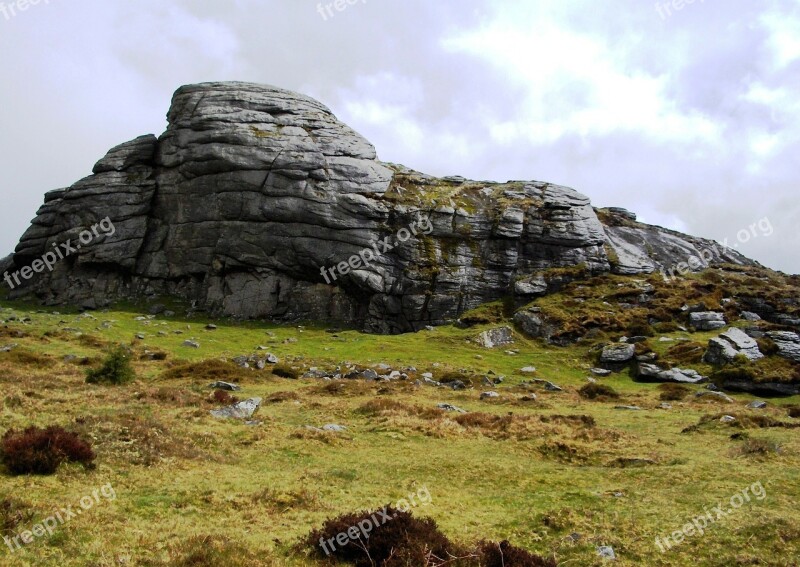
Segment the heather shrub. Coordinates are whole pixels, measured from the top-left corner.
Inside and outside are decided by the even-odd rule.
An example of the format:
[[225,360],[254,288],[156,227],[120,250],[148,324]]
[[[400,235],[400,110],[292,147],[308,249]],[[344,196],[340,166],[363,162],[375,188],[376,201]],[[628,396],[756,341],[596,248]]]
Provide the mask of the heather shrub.
[[589,383],[582,387],[578,392],[580,396],[586,399],[601,399],[599,400],[608,399],[615,399],[619,398],[619,394],[611,387],[600,383]]
[[521,548],[511,545],[508,541],[496,542],[483,541],[479,543],[478,551],[481,561],[480,563],[481,567],[557,567],[556,561],[551,558],[546,559],[540,556],[535,555]]
[[680,401],[686,398],[692,391],[692,389],[684,385],[672,383],[665,383],[658,386],[661,392],[659,397],[661,401]]
[[[410,513],[388,506],[384,510],[348,513],[326,521],[322,527],[307,536],[305,543],[319,560],[329,557],[333,560],[359,567],[404,567],[412,565],[421,567],[439,565],[452,558],[467,555],[457,548],[439,529],[435,521],[429,518],[417,519]],[[360,535],[354,540],[348,537],[346,543],[341,546],[336,540],[337,536],[361,525],[372,527],[368,539]],[[320,541],[325,543],[330,556],[325,553]]]
[[79,438],[77,434],[69,432],[58,426],[50,426],[45,429],[30,427],[21,432],[13,430],[7,431],[0,441],[0,458],[10,473],[17,475],[26,474],[38,474],[42,475],[53,474],[63,461],[78,462],[87,467],[91,467],[95,457],[90,444]]

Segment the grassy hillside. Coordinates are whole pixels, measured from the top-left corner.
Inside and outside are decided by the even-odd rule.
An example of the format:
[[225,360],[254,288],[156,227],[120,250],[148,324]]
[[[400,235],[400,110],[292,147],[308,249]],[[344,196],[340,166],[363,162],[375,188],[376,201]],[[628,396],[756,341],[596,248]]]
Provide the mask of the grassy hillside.
[[[596,362],[588,342],[560,349],[516,335],[514,345],[490,350],[469,341],[490,325],[462,329],[450,326],[403,336],[367,336],[355,331],[147,315],[145,306],[85,314],[0,302],[0,345],[19,345],[0,355],[0,431],[59,424],[91,441],[97,456],[95,469],[63,464],[55,476],[3,476],[0,485],[0,524],[7,538],[25,529],[110,483],[117,498],[103,498],[54,531],[14,552],[0,546],[0,564],[12,566],[211,565],[202,558],[219,552],[230,565],[320,565],[295,545],[328,518],[347,512],[380,507],[427,487],[432,503],[412,510],[415,515],[433,518],[451,539],[468,545],[483,539],[506,540],[565,565],[603,565],[597,546],[612,546],[619,565],[796,565],[800,556],[799,455],[798,419],[788,417],[798,398],[770,400],[766,410],[747,409],[751,396],[735,394],[733,403],[695,398],[692,393],[662,410],[664,388],[634,382],[627,371],[597,380],[619,393],[619,399],[586,399],[579,394]],[[294,380],[274,376],[270,370],[246,370],[219,360],[256,353],[259,345],[279,357],[284,368],[386,365],[409,374],[409,379],[389,382]],[[705,531],[662,553],[655,542],[714,507],[759,482],[767,496],[745,503]],[[220,378],[242,385],[238,398],[263,397],[254,425],[217,419],[208,412],[218,406],[207,384]],[[132,347],[136,380],[120,387],[85,384],[86,369],[98,364],[109,347],[121,343]],[[438,378],[459,371],[475,388],[457,391],[414,383],[426,371]],[[715,333],[659,332],[660,336],[706,343]],[[531,378],[550,380],[564,388],[560,393],[523,383]],[[488,372],[507,377],[494,388],[480,385]],[[450,403],[470,412],[461,415],[435,409],[438,403]],[[305,426],[344,425],[344,432],[321,432]],[[674,344],[653,339],[653,349],[665,354]],[[480,400],[480,393],[493,388],[499,399]],[[201,343],[198,349],[182,345],[188,338]],[[538,368],[534,375],[519,372],[527,365]],[[738,417],[732,424],[719,421],[725,414]],[[616,409],[620,405],[641,407],[639,411]]]

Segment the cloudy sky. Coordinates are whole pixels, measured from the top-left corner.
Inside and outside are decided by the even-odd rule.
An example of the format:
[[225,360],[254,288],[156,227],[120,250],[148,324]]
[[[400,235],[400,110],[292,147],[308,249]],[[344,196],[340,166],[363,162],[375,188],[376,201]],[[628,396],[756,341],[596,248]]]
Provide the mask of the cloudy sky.
[[596,206],[623,206],[638,213],[641,220],[738,245],[739,250],[773,268],[800,273],[800,166],[800,0],[696,0],[676,10],[670,0],[358,0],[338,12],[332,0],[45,0],[20,12],[10,0],[0,0],[0,109],[0,192],[0,256],[11,251],[49,189],[67,186],[85,176],[110,147],[145,133],[162,133],[172,92],[181,84],[221,80],[242,80],[272,84],[315,96],[376,145],[380,158],[436,175],[460,174],[475,179],[538,179],[571,186],[590,196]]

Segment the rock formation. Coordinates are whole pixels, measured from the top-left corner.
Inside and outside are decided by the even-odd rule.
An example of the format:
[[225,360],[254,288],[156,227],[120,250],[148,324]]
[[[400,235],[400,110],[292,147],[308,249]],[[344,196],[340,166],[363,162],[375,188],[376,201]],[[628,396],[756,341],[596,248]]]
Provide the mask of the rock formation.
[[[484,302],[513,296],[519,306],[551,290],[554,281],[543,278],[548,269],[581,266],[589,273],[637,274],[669,269],[693,257],[714,263],[755,264],[741,255],[711,242],[636,222],[634,215],[622,209],[593,209],[588,198],[569,188],[539,181],[479,182],[456,177],[436,178],[378,160],[373,146],[314,99],[273,87],[241,83],[210,83],[182,87],[174,94],[165,134],[143,136],[114,148],[94,166],[93,174],[66,188],[46,193],[44,203],[11,257],[0,263],[3,272],[22,270],[66,242],[85,244],[47,270],[41,270],[12,290],[11,297],[33,296],[49,304],[69,303],[96,308],[118,299],[164,296],[180,297],[214,314],[248,318],[328,320],[358,325],[372,332],[395,333],[446,323]],[[85,243],[80,234],[107,217],[114,226],[113,234],[100,233]]]

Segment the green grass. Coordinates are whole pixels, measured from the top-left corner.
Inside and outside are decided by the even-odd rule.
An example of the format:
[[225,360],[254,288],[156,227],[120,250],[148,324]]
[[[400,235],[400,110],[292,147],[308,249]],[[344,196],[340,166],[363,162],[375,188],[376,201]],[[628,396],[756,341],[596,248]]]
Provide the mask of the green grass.
[[[39,519],[111,482],[118,498],[101,502],[55,532],[12,554],[0,547],[2,565],[168,565],[187,555],[197,536],[227,536],[242,554],[253,554],[249,565],[315,565],[292,547],[328,517],[394,502],[424,485],[430,490],[433,504],[414,512],[434,518],[449,537],[463,543],[503,538],[542,555],[555,555],[562,565],[602,565],[595,546],[613,545],[620,565],[748,565],[788,565],[800,555],[800,513],[796,506],[800,442],[794,428],[744,429],[748,436],[776,441],[783,451],[764,457],[739,453],[742,442],[729,436],[744,430],[715,421],[690,433],[681,433],[707,415],[756,413],[743,407],[754,397],[736,394],[734,404],[688,399],[661,411],[657,385],[635,383],[626,371],[600,380],[622,395],[612,402],[584,400],[577,393],[595,363],[588,344],[558,349],[516,335],[515,354],[480,348],[468,341],[486,327],[444,327],[402,336],[365,335],[356,331],[205,319],[157,316],[145,324],[135,306],[90,314],[94,319],[61,309],[59,315],[32,305],[0,302],[0,318],[30,316],[30,323],[12,322],[0,333],[0,346],[13,342],[21,346],[0,356],[0,431],[32,425],[61,424],[91,438],[98,458],[95,471],[65,465],[52,477],[1,477],[0,498],[21,500]],[[339,396],[325,391],[321,380],[282,380],[267,370],[236,374],[242,398],[292,392],[286,401],[264,404],[255,417],[264,423],[255,427],[211,418],[206,377],[165,378],[165,372],[188,363],[251,354],[262,344],[285,363],[299,367],[385,364],[437,373],[460,370],[507,375],[499,400],[479,401],[481,386],[461,392],[413,386],[411,381],[381,384],[347,381]],[[131,345],[136,356],[153,349],[169,353],[165,362],[134,358],[137,380],[114,388],[84,384],[86,366],[62,360],[68,354],[100,362],[108,345]],[[654,544],[655,537],[666,535],[754,482],[763,482],[768,498],[752,502],[707,531],[663,555]],[[536,366],[536,377],[552,380],[566,389],[561,394],[535,390],[537,402],[518,401],[527,391],[520,367]],[[476,426],[460,425],[454,416],[429,411],[442,401],[485,414]],[[762,414],[791,423],[782,405],[800,402],[791,398],[772,402]],[[596,420],[593,428],[541,417],[584,414]],[[349,428],[342,434],[315,434],[304,428],[336,422]],[[375,399],[397,401],[396,409],[368,413],[361,408]],[[617,459],[647,458],[656,464],[640,467],[611,466]],[[704,343],[716,333],[671,333]],[[661,343],[649,341],[662,354],[676,343]],[[199,341],[201,349],[181,346],[188,337]],[[620,404],[641,406],[638,412],[613,409]],[[30,528],[35,519],[15,526],[13,533]],[[490,415],[505,419],[505,425],[491,425]],[[24,338],[10,338],[10,331],[27,332]],[[566,537],[573,533],[582,535],[577,543]],[[218,330],[204,330],[211,321]]]

